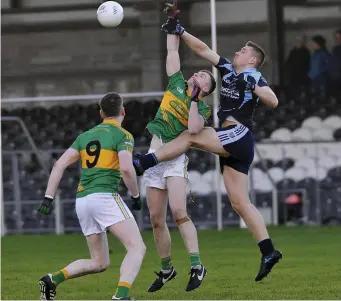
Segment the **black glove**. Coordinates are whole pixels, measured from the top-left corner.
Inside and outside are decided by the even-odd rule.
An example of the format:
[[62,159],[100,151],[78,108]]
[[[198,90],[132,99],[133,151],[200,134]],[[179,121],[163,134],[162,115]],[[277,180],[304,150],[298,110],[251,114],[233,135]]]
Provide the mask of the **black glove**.
[[45,196],[43,201],[40,204],[37,210],[42,214],[46,215],[50,215],[52,213],[53,207],[53,198],[46,196]]
[[168,18],[167,22],[162,25],[161,30],[168,34],[178,35],[182,35],[185,31],[185,29],[179,22],[178,18],[174,18],[170,17],[171,18]]
[[191,95],[191,100],[195,102],[199,102],[199,98],[198,97],[201,91],[201,90],[198,83],[194,80],[193,79],[194,84],[193,82],[193,89]]
[[256,84],[256,80],[251,76],[247,76],[246,83],[246,90],[251,90],[253,92],[255,90]]
[[132,204],[131,209],[135,211],[138,211],[142,209],[143,201],[140,197],[140,195],[139,195],[136,197],[131,196]]

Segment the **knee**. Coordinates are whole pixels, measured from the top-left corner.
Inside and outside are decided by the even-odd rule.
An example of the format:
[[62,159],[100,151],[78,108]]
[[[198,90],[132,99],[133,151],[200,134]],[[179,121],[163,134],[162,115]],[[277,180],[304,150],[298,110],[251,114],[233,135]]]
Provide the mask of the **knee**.
[[146,246],[142,241],[141,245],[140,243],[137,249],[139,254],[143,256],[141,257],[144,257],[146,253],[147,248],[146,247]]
[[230,199],[233,210],[237,212],[238,213],[242,213],[245,208],[251,204],[249,199],[248,198],[246,199],[243,198],[237,194],[231,194]]
[[161,229],[165,227],[166,226],[166,222],[158,215],[155,214],[151,214],[150,217],[152,228],[155,230]]
[[131,242],[127,244],[127,251],[130,252],[134,252],[135,256],[142,257],[142,258],[145,256],[146,252],[146,246],[143,241],[141,237],[141,240],[136,241],[132,242],[131,240]]
[[179,226],[182,224],[190,221],[190,219],[187,214],[187,211],[183,209],[178,209],[173,211],[172,212],[173,218],[178,227]]
[[103,272],[110,267],[110,261],[108,260],[95,260],[95,267],[94,271],[98,273]]

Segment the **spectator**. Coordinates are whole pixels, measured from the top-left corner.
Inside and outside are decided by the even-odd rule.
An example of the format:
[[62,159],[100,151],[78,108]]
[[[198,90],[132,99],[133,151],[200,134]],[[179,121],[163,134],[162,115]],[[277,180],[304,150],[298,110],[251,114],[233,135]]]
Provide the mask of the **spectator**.
[[310,52],[307,46],[307,36],[301,36],[297,38],[297,43],[293,49],[290,52],[286,61],[286,68],[288,80],[290,97],[295,97],[294,93],[301,92],[302,88],[307,86],[309,81],[308,75],[310,63]]
[[326,85],[327,77],[327,72],[328,62],[330,55],[326,47],[326,41],[324,37],[320,35],[316,35],[311,39],[313,51],[310,62],[310,67],[308,75],[311,81],[311,87],[314,93],[316,93],[324,90]]
[[335,32],[335,46],[333,47],[331,56],[329,61],[328,68],[328,73],[330,81],[330,91],[333,96],[336,96],[337,92],[341,93],[341,29],[340,29]]

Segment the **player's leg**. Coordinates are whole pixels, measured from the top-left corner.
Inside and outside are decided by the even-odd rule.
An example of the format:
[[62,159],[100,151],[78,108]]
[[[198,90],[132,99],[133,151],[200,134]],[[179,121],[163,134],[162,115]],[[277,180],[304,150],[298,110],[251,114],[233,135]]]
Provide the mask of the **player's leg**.
[[256,281],[260,281],[269,274],[273,266],[282,258],[282,254],[274,248],[273,243],[269,236],[263,217],[258,210],[250,201],[248,193],[248,179],[247,175],[229,166],[224,166],[223,173],[224,183],[233,208],[242,218],[258,243],[258,245],[262,254],[260,269],[255,279]]
[[59,284],[68,279],[75,278],[85,275],[104,271],[110,264],[107,240],[105,232],[95,220],[92,213],[94,201],[96,205],[96,200],[93,199],[92,195],[87,196],[82,198],[78,198],[76,201],[76,211],[83,233],[86,237],[91,257],[91,259],[81,259],[77,260],[66,267],[54,273],[43,276],[39,282],[40,286],[41,298],[47,300],[53,300],[56,293],[56,288]]
[[225,186],[234,210],[241,216],[259,244],[262,254],[262,261],[260,271],[256,277],[256,282],[265,277],[271,270],[274,264],[276,264],[282,255],[279,251],[274,250],[273,244],[268,234],[263,218],[257,209],[250,201],[248,194],[248,172],[254,156],[254,140],[252,134],[249,129],[242,125],[234,125],[216,129],[217,135],[225,149],[230,155],[229,157],[220,158]]
[[165,182],[162,178],[163,170],[158,170],[159,166],[155,167],[146,172],[145,176],[145,180],[147,187],[147,203],[150,215],[151,223],[153,231],[155,244],[161,261],[161,269],[153,283],[148,287],[148,292],[155,292],[162,288],[165,283],[173,279],[177,274],[172,264],[171,257],[171,237],[166,223],[167,205],[167,191],[165,186]]
[[186,129],[180,136],[158,149],[156,152],[145,155],[134,159],[134,166],[139,176],[146,170],[156,165],[160,162],[164,161],[168,161],[176,158],[183,154],[192,147],[217,154],[223,156],[227,156],[228,154],[222,145],[221,141],[218,137],[215,128],[206,127],[199,132],[200,133],[194,135],[189,133]]
[[117,286],[116,293],[113,299],[118,298],[129,298],[128,296],[130,288],[138,273],[145,254],[146,248],[143,242],[140,232],[133,216],[130,210],[121,198],[119,194],[115,193],[96,193],[98,194],[93,194],[95,198],[91,204],[92,206],[92,215],[102,230],[108,230],[116,236],[122,243],[125,247],[127,251],[126,255],[121,265],[119,282]]
[[139,229],[134,218],[130,216],[130,218],[123,220],[108,227],[108,230],[118,238],[125,247],[127,252],[125,257],[121,265],[120,272],[120,277],[115,294],[112,299],[114,300],[116,299],[129,298],[129,291],[131,286],[135,280],[139,272],[146,251],[146,247],[141,236]]
[[66,280],[79,277],[90,274],[102,272],[106,270],[109,267],[110,261],[108,249],[108,245],[106,233],[102,233],[96,234],[91,234],[86,237],[91,257],[91,259],[80,259],[73,262],[67,266],[60,270],[54,273],[43,276],[39,281],[41,293],[41,300],[53,300],[56,294],[56,287],[61,283]]
[[147,187],[147,203],[150,215],[151,223],[153,231],[154,236],[154,240],[157,248],[158,254],[161,259],[161,268],[164,272],[168,272],[172,269],[171,258],[171,239],[170,235],[169,230],[166,223],[167,203],[167,190],[153,187]]
[[191,268],[189,281],[185,291],[190,291],[198,288],[201,284],[204,276],[206,276],[207,272],[205,268],[201,263],[198,240],[197,231],[191,219],[188,217],[186,205],[187,201],[186,189],[187,179],[183,177],[175,176],[167,177],[167,185],[169,193],[169,203],[175,223],[176,223],[184,241],[185,246],[189,256]]

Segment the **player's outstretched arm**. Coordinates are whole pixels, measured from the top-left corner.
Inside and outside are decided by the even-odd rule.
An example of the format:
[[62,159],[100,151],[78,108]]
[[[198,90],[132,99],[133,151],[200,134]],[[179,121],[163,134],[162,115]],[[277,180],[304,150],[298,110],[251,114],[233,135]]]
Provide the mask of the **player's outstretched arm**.
[[133,197],[135,197],[139,196],[139,192],[136,173],[132,162],[133,161],[132,157],[132,153],[126,150],[123,150],[118,152],[120,167],[121,172],[123,180],[130,193]]
[[180,71],[180,63],[179,48],[180,40],[179,36],[167,34],[167,52],[166,69],[167,75],[170,76]]
[[220,56],[215,52],[206,44],[199,39],[185,31],[181,36],[182,38],[189,47],[197,54],[208,61],[215,66],[217,65],[220,59]]
[[64,172],[69,166],[79,161],[80,160],[80,156],[79,152],[72,148],[67,149],[64,153],[57,161],[54,165],[49,178],[47,188],[45,194],[49,196],[54,197],[58,186],[60,182]]

